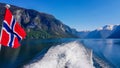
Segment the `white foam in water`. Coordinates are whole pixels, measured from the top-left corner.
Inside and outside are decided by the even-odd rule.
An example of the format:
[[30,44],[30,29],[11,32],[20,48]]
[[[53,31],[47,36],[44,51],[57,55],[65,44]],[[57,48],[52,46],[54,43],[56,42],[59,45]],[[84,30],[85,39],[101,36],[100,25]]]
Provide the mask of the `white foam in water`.
[[63,45],[58,45],[54,47],[51,47],[45,55],[41,60],[34,63],[29,64],[24,66],[24,68],[94,68],[92,59],[90,55],[88,53],[85,47],[83,47],[83,45],[76,42],[69,42],[71,43],[61,44]]

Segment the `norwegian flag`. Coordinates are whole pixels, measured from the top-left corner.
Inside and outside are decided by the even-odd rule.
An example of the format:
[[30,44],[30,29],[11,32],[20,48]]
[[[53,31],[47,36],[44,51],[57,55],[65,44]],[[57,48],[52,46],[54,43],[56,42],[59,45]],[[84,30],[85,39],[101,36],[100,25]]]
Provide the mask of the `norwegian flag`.
[[23,39],[25,38],[26,34],[26,32],[24,30],[15,19],[12,14],[10,10],[8,9],[10,8],[6,8],[6,11],[4,19],[2,26],[1,33],[0,44],[4,46],[7,46],[13,48],[17,48],[21,45],[20,44],[19,42]]

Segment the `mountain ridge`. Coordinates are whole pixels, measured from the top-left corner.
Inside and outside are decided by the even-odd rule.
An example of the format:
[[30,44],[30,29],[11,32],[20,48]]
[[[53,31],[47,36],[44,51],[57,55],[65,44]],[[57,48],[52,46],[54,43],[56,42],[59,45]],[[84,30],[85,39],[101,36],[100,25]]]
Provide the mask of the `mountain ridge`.
[[120,25],[116,24],[118,25],[106,25],[102,27],[96,29],[92,31],[89,31],[85,32],[87,31],[82,31],[78,32],[78,36],[82,38],[105,38],[103,39],[108,38],[120,38],[119,33],[120,35]]
[[[37,39],[41,38],[39,39],[52,38],[73,38],[78,37],[73,33],[77,32],[77,31],[64,24],[59,20],[54,17],[53,15],[37,11],[33,9],[27,9],[19,7],[13,5],[12,4],[10,9],[13,14],[15,18],[21,25],[25,30],[27,33],[27,38],[30,39]],[[0,11],[0,16],[1,14],[0,21],[1,22],[2,22],[4,17],[5,9],[5,7],[3,7],[7,4],[1,3],[0,4],[0,9],[3,9],[1,10]],[[3,24],[0,24],[0,30],[2,25]]]

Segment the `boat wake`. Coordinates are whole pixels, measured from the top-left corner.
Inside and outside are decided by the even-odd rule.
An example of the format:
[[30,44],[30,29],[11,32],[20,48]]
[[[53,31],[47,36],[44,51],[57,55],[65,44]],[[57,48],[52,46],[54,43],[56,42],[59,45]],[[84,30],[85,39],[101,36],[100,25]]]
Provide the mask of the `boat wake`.
[[92,57],[92,53],[89,49],[89,51],[81,44],[77,42],[72,42],[64,44],[63,44],[55,46],[56,47],[51,47],[41,60],[37,61],[38,62],[31,63],[27,65],[24,66],[24,68],[94,68],[93,63]]

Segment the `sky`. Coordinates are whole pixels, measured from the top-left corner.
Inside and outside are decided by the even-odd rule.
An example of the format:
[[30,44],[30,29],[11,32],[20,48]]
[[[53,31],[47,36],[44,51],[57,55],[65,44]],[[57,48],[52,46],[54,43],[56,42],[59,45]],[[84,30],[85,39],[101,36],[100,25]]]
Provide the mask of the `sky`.
[[120,0],[0,0],[0,2],[5,3],[6,3],[18,6],[29,9],[33,9],[38,11],[40,12],[44,12],[50,14],[54,16],[65,24],[71,27],[72,28],[74,28],[79,31],[88,30],[93,30],[97,28],[101,27],[105,25],[111,25],[120,24]]

